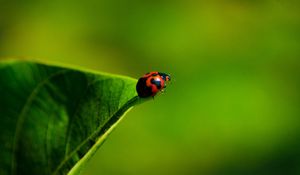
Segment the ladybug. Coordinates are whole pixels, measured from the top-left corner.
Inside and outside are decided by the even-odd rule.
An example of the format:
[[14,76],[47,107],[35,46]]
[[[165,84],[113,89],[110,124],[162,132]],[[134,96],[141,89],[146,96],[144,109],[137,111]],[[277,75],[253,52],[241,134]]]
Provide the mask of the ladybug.
[[139,97],[144,98],[151,97],[151,96],[153,97],[159,92],[164,90],[165,87],[166,89],[166,85],[171,79],[170,75],[168,74],[155,71],[147,73],[143,76],[144,77],[139,78],[138,83],[137,81],[136,89]]

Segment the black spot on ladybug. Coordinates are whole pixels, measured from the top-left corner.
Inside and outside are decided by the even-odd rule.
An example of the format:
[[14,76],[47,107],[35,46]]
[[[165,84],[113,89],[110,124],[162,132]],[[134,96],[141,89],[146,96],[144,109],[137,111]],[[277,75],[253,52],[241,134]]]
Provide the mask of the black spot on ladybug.
[[152,91],[151,87],[146,86],[146,82],[147,78],[140,78],[137,83],[136,88],[139,98],[140,97],[144,98],[152,96]]
[[152,77],[159,75],[155,73],[151,75],[154,76]]
[[161,89],[161,81],[158,79],[156,79],[152,78],[151,80],[151,84],[153,84],[159,89]]

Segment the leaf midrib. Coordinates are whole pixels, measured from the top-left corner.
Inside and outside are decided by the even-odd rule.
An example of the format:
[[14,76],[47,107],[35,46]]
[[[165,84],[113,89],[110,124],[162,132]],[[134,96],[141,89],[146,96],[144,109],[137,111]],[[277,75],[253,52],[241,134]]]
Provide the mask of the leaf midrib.
[[[90,136],[86,139],[74,149],[71,153],[66,156],[65,157],[65,158],[60,164],[54,171],[52,174],[52,175],[56,175],[63,166],[71,157],[84,145],[92,138],[98,133],[104,129],[107,129],[111,126],[108,126],[108,128],[104,128],[105,124],[106,126],[108,122],[109,123],[110,120],[114,120],[116,117],[120,117],[116,114],[120,113],[118,112],[125,109],[124,108],[128,107],[132,106],[127,103],[133,100],[132,99],[130,100],[122,106],[114,113],[109,117],[98,127],[97,128],[94,132],[90,134]],[[97,80],[88,85],[90,86],[100,81],[98,80]],[[121,92],[120,95],[121,98],[121,95],[123,92]],[[100,138],[102,135],[99,136],[99,137]],[[136,97],[132,98],[135,99]],[[102,81],[104,80],[99,80]],[[76,114],[75,112],[74,115]],[[121,90],[123,91],[123,89]]]

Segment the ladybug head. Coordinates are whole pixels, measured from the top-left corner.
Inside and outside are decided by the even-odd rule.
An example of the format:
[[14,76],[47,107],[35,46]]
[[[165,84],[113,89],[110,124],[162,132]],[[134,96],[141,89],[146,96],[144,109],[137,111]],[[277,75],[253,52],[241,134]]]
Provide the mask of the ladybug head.
[[163,80],[169,82],[167,81],[171,81],[171,76],[170,75],[165,73],[160,73],[159,71],[159,74],[162,78]]

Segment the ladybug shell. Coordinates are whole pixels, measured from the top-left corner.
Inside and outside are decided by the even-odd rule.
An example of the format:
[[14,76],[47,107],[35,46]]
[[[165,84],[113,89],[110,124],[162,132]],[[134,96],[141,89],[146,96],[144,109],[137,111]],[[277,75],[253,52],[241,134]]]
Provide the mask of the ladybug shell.
[[137,92],[139,96],[139,97],[146,98],[151,96],[155,96],[157,93],[158,92],[164,88],[165,84],[165,83],[164,79],[160,76],[158,72],[152,72],[146,74],[138,80],[136,87]]

